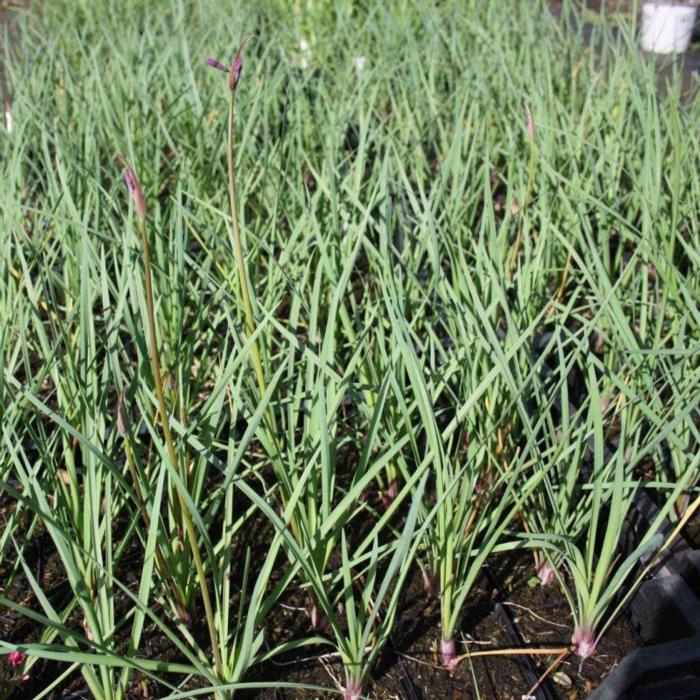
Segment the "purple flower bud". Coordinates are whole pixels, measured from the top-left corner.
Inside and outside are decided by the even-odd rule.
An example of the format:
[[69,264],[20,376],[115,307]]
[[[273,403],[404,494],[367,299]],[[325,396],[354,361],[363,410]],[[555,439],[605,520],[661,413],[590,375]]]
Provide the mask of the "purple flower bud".
[[535,121],[533,116],[529,108],[527,110],[526,125],[526,129],[528,140],[533,144],[536,140],[536,130]]
[[118,159],[125,168],[124,179],[130,195],[134,202],[134,206],[137,217],[144,220],[146,217],[146,209],[145,202],[140,184],[136,176],[134,171],[124,156],[119,156]]
[[134,196],[136,189],[136,183],[133,176],[130,171],[125,171],[124,175],[124,179],[128,189],[130,196]]
[[243,63],[239,55],[240,53],[240,48],[238,53],[237,53],[234,59],[232,64],[231,69],[229,76],[229,80],[228,87],[231,92],[235,91],[243,67]]
[[224,72],[228,73],[228,88],[230,92],[235,92],[241,73],[243,66],[243,62],[241,58],[242,51],[250,37],[246,37],[240,45],[229,68],[214,58],[207,58],[206,63],[211,67]]
[[211,67],[224,72],[228,73],[230,69],[223,64],[217,60],[213,58],[207,58],[206,63]]

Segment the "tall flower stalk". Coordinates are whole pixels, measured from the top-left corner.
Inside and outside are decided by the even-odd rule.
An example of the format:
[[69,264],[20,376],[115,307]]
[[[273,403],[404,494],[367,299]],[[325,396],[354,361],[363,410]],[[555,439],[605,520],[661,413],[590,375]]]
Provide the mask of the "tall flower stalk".
[[[243,65],[241,54],[248,39],[243,40],[229,68],[213,58],[207,59],[207,65],[228,73],[229,105],[227,127],[227,168],[228,190],[231,220],[230,234],[239,280],[239,299],[244,311],[246,330],[249,336],[253,336],[256,328],[253,304],[253,295],[249,283],[245,262],[238,208],[238,200],[235,176],[234,158],[235,134],[235,96]],[[251,355],[260,395],[264,395],[267,388],[258,341],[254,337],[251,341]]]
[[169,414],[165,400],[164,385],[158,349],[158,335],[155,315],[150,250],[146,221],[146,208],[142,189],[133,169],[124,157],[119,157],[125,168],[124,178],[133,201],[136,215],[136,222],[143,253],[145,298],[149,341],[149,352],[151,368],[163,433],[168,459],[182,484],[175,489],[182,521],[191,549],[204,607],[217,676],[222,677],[222,662],[215,620],[200,548],[187,501],[181,490],[187,488],[187,471],[178,458],[169,422]]
[[[249,282],[238,207],[238,198],[235,173],[235,99],[238,85],[243,67],[242,52],[249,39],[247,36],[240,45],[229,68],[214,58],[208,58],[206,62],[211,67],[226,73],[228,78],[229,103],[227,125],[227,176],[231,223],[229,230],[240,285],[235,291],[238,303],[243,307],[246,332],[249,338],[251,358],[261,401],[266,394],[268,387],[263,366],[261,348],[255,336],[256,326],[254,303],[254,292]],[[291,492],[291,485],[288,481],[284,466],[276,458],[280,452],[279,447],[279,433],[274,413],[268,404],[264,414],[264,421],[269,432],[268,447],[273,454],[276,472],[280,478],[280,485],[282,496],[282,506],[286,508]],[[299,539],[299,528],[298,519],[294,513],[291,517],[291,527],[295,537]]]

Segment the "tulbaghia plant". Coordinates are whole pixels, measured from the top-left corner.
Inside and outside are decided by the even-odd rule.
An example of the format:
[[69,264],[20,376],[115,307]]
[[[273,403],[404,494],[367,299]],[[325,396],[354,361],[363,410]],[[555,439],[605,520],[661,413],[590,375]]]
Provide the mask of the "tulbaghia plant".
[[[532,470],[531,451],[536,444],[531,439],[514,458],[504,465],[495,464],[486,444],[471,442],[464,452],[458,420],[468,420],[468,409],[478,403],[504,366],[492,365],[475,382],[464,399],[463,412],[442,430],[437,422],[432,393],[435,389],[428,383],[404,321],[392,313],[389,305],[396,347],[400,350],[409,377],[412,394],[426,434],[424,463],[429,463],[435,478],[434,505],[430,507],[431,517],[427,545],[430,571],[435,578],[441,609],[441,635],[440,648],[443,664],[452,670],[461,660],[455,641],[468,595],[482,574],[485,563],[494,553],[518,546],[517,539],[503,537],[516,518],[529,496],[542,479],[543,474]],[[509,351],[514,355],[518,345]]]
[[[279,370],[271,379],[269,387],[263,383],[259,400],[249,418],[248,429],[237,443],[228,441],[226,462],[219,462],[202,451],[201,442],[196,439],[196,429],[214,423],[221,418],[225,395],[232,380],[240,387],[241,376],[246,374],[248,355],[259,359],[251,344],[230,355],[224,369],[213,384],[206,402],[200,410],[199,422],[189,426],[186,436],[193,469],[182,469],[173,433],[168,424],[170,414],[166,405],[158,347],[159,334],[153,297],[153,287],[143,194],[133,169],[127,164],[126,181],[133,198],[144,258],[145,300],[152,373],[159,414],[166,418],[162,424],[165,445],[163,450],[164,466],[177,496],[175,512],[179,518],[194,565],[194,576],[200,590],[209,636],[211,656],[202,649],[184,624],[178,630],[185,640],[180,646],[194,664],[191,672],[202,676],[210,683],[216,697],[229,698],[252,665],[279,652],[281,648],[263,649],[264,634],[261,630],[265,618],[289,582],[292,572],[287,572],[270,591],[267,587],[283,541],[281,531],[275,536],[253,578],[250,568],[250,549],[246,551],[243,561],[237,561],[232,550],[234,536],[243,529],[251,515],[251,509],[236,509],[234,501],[236,487],[241,488],[242,458],[269,414],[269,400],[282,374]],[[127,460],[134,483],[134,494],[145,524],[155,537],[159,519],[149,502],[151,490],[144,492],[139,485],[148,483],[135,463],[124,408],[120,400],[117,423],[127,450]],[[165,596],[182,616],[177,574],[167,580],[166,572],[179,572],[181,567],[165,562],[158,540],[154,538],[152,553],[169,585]],[[222,481],[206,495],[201,485],[189,475],[205,474],[205,465],[213,460]],[[211,522],[218,516],[223,518],[217,541],[210,537]],[[233,415],[248,408],[239,398],[232,409]],[[240,72],[240,62],[237,58],[233,64],[236,81]],[[240,578],[240,588],[236,591],[231,583],[235,576]],[[230,608],[237,599],[237,612],[233,615]],[[178,422],[177,428],[184,433],[185,425]],[[192,573],[185,571],[183,585]],[[208,554],[205,562],[202,551]]]
[[[328,642],[336,649],[342,663],[345,677],[344,682],[334,679],[345,700],[359,700],[363,695],[370,670],[390,635],[406,580],[425,532],[425,525],[416,533],[416,523],[428,474],[423,470],[420,482],[413,481],[396,497],[398,502],[410,496],[411,506],[401,531],[394,540],[383,545],[379,543],[380,529],[376,526],[354,550],[350,549],[342,523],[348,521],[347,510],[355,510],[356,498],[354,490],[344,495],[338,504],[327,516],[315,539],[318,543],[339,541],[339,563],[332,571],[324,571],[319,565],[324,558],[308,554],[314,542],[301,540],[289,530],[289,515],[284,522],[254,491],[246,489],[246,493],[273,522],[277,531],[284,533],[285,544],[293,571],[299,571],[307,587],[311,590],[325,625],[332,633],[330,639],[312,638],[308,642]],[[372,482],[382,465],[381,461],[365,475],[362,483],[365,487]],[[290,505],[294,503],[300,491],[299,487],[291,496]]]
[[592,456],[588,478],[583,481],[584,470],[579,466],[580,488],[590,491],[590,497],[585,499],[590,509],[590,515],[579,530],[571,535],[542,534],[533,538],[548,544],[556,553],[561,566],[554,570],[570,605],[574,619],[574,628],[571,639],[572,649],[582,660],[595,654],[599,640],[614,618],[616,596],[624,588],[636,588],[639,578],[631,586],[630,581],[641,560],[651,558],[664,541],[657,529],[671,511],[678,496],[686,487],[694,472],[689,470],[670,491],[664,493],[664,503],[632,552],[621,551],[625,523],[634,506],[636,493],[644,485],[634,471],[643,458],[656,448],[667,435],[669,426],[659,434],[641,429],[641,414],[632,395],[623,393],[614,417],[619,421],[619,433],[615,444],[606,446],[604,420],[597,377],[591,365],[588,375],[587,386],[590,399],[586,424],[592,439]]

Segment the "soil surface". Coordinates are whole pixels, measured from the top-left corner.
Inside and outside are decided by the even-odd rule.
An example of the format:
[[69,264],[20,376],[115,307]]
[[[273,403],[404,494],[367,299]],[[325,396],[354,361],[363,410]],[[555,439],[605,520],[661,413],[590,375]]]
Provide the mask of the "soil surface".
[[[416,567],[401,603],[389,642],[375,665],[364,693],[378,700],[430,700],[434,698],[481,698],[485,700],[521,699],[556,658],[556,653],[539,656],[489,656],[464,660],[452,675],[440,666],[437,647],[439,628],[439,603],[424,594],[421,573]],[[533,562],[528,555],[495,558],[468,600],[459,636],[459,653],[513,648],[566,648],[570,643],[572,620],[567,603],[557,586],[533,585]],[[630,622],[622,616],[601,641],[596,655],[580,664],[578,659],[565,655],[545,683],[543,700],[585,698],[626,654],[641,643]],[[329,645],[302,648],[254,669],[246,681],[304,683],[333,689],[335,679],[342,683],[342,668]],[[46,595],[58,610],[71,598],[70,590],[46,532],[37,532],[23,554]],[[303,594],[295,586],[273,610],[266,624],[267,643],[272,647],[288,640],[312,635]],[[0,638],[14,643],[37,641],[43,628],[25,617],[6,609],[0,616]],[[31,697],[56,679],[64,668],[53,662],[40,661],[32,667],[29,680],[11,698]],[[178,661],[179,653],[153,623],[146,625],[141,653],[146,657]],[[238,699],[281,700],[299,698],[338,698],[337,693],[278,688],[238,693]],[[136,677],[128,690],[129,699],[163,697],[168,691],[151,680]],[[81,675],[75,672],[58,690],[48,695],[49,700],[88,697]],[[25,606],[37,607],[27,579],[21,574],[3,594]],[[252,548],[252,560],[264,557],[270,532],[263,526],[250,528],[257,540],[244,543]],[[203,615],[195,614],[191,631],[205,649],[207,636]],[[121,569],[140,571],[140,553],[135,550],[126,553]],[[127,599],[115,601],[118,615],[129,608]],[[125,583],[136,588],[138,581],[136,572],[130,577],[124,573]],[[9,503],[0,504],[0,521],[7,519]],[[78,629],[82,621],[73,615],[67,625]],[[531,659],[530,677],[524,676],[523,663]],[[0,581],[7,581],[9,572],[7,567],[0,569]],[[509,628],[517,630],[515,639]],[[319,634],[331,636],[323,629]]]
[[[446,699],[520,700],[534,684],[526,680],[521,663],[525,656],[486,656],[463,661],[453,674],[440,667],[438,651],[439,603],[425,598],[421,578],[417,574],[408,589],[403,608],[394,627],[395,633],[378,663],[365,691],[368,697],[384,700],[397,699],[419,700]],[[460,653],[508,648],[514,646],[503,615],[498,609],[498,602],[517,630],[526,648],[565,648],[570,642],[572,625],[570,612],[565,600],[556,586],[531,585],[533,572],[531,559],[522,556],[519,560],[502,559],[472,594],[461,630]],[[575,700],[585,698],[626,654],[640,644],[635,630],[624,617],[615,623],[601,642],[596,655],[582,664],[569,655],[555,668],[557,682],[547,681],[548,697]],[[308,653],[295,659],[282,659],[260,671],[260,675],[269,679],[334,687],[333,677],[342,682],[342,668],[333,659],[319,658],[321,652],[316,656]],[[275,688],[246,695],[248,699],[275,700],[302,698],[332,698],[338,695]],[[537,679],[558,656],[530,656],[534,673]]]

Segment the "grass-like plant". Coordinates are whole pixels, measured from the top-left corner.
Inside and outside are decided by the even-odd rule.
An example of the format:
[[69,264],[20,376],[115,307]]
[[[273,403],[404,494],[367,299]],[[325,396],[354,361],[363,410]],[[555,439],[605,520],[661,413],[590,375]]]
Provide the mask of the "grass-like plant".
[[[594,370],[591,366],[587,380],[589,399],[587,415],[584,425],[592,443],[590,467],[581,466],[583,455],[578,451],[579,476],[571,494],[576,503],[574,509],[564,506],[562,524],[571,523],[569,531],[554,535],[554,529],[533,538],[549,544],[556,554],[549,562],[569,601],[574,619],[572,649],[582,660],[594,654],[600,637],[613,621],[620,592],[639,584],[640,578],[634,579],[635,570],[643,559],[648,559],[660,549],[663,541],[658,529],[664,518],[671,513],[675,502],[693,477],[695,467],[676,482],[672,490],[659,492],[663,497],[662,507],[632,552],[622,551],[624,529],[634,506],[636,494],[642,484],[635,471],[645,455],[653,451],[666,436],[666,430],[659,435],[652,431],[639,429],[641,415],[629,394],[622,394],[613,416],[620,423],[614,449],[606,448],[604,413]],[[586,516],[572,517],[569,513],[577,514],[580,502],[588,512]]]

